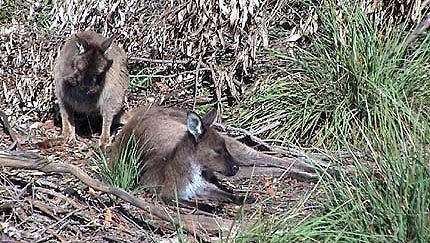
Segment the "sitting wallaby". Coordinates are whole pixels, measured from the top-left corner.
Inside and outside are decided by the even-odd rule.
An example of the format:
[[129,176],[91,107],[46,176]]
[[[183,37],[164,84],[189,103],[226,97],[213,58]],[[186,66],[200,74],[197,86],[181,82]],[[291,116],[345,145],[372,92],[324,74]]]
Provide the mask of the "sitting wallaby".
[[55,62],[54,74],[56,94],[59,104],[62,121],[62,136],[69,142],[74,142],[76,138],[75,136],[74,113],[81,113],[89,115],[99,114],[103,117],[102,131],[100,139],[100,147],[104,153],[110,134],[110,130],[114,117],[121,109],[123,105],[123,101],[129,81],[125,51],[113,43],[113,38],[106,38],[99,34],[91,31],[84,31],[73,35],[63,46]]
[[215,109],[207,113],[202,119],[196,113],[164,108],[153,108],[149,109],[139,109],[123,128],[118,138],[112,146],[111,163],[115,163],[125,143],[134,137],[140,146],[146,148],[140,161],[144,164],[139,181],[146,186],[153,187],[161,199],[170,205],[177,196],[181,204],[189,205],[194,197],[206,199],[217,202],[230,202],[238,204],[255,202],[253,197],[238,196],[221,186],[214,174],[215,171],[226,176],[233,176],[239,171],[239,166],[236,160],[231,155],[226,147],[224,138],[210,126],[215,120],[217,113]]

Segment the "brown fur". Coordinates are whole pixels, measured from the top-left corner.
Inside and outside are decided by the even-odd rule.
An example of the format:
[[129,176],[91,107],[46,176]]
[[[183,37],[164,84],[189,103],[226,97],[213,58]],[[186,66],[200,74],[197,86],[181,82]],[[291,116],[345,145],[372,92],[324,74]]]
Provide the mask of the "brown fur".
[[95,114],[99,114],[103,117],[102,133],[100,139],[100,145],[103,152],[104,152],[109,139],[110,129],[114,116],[121,110],[126,89],[129,82],[127,66],[126,65],[126,55],[124,51],[114,43],[112,38],[106,38],[99,34],[91,31],[85,31],[73,35],[63,46],[55,62],[54,73],[54,77],[56,85],[56,94],[59,104],[62,120],[62,136],[70,142],[75,142],[75,136],[74,113],[81,113],[90,115]]
[[[340,173],[337,171],[328,164],[318,161],[322,168],[319,169],[311,165],[302,159],[296,159],[286,160],[257,151],[238,141],[237,140],[226,135],[222,135],[225,141],[227,149],[240,166],[262,166],[283,168],[287,176],[301,180],[316,180],[318,177],[316,172],[324,173],[325,171],[336,176]],[[132,110],[122,114],[120,118],[120,123],[124,125],[128,122],[135,116],[142,115],[147,108]],[[178,122],[185,124],[186,113],[174,110],[162,111],[167,112],[172,116],[170,117]]]
[[[239,168],[237,162],[226,148],[224,138],[209,126],[216,117],[216,111],[214,110],[205,115],[201,120],[204,133],[196,139],[188,127],[187,119],[190,115],[183,111],[173,109],[157,108],[142,108],[133,115],[123,129],[120,135],[113,145],[112,150],[112,161],[115,162],[121,149],[121,142],[126,143],[130,137],[134,136],[140,142],[140,146],[146,148],[142,161],[145,165],[142,172],[140,182],[145,185],[153,187],[164,201],[170,203],[175,197],[175,189],[181,202],[188,201],[195,197],[205,198],[214,201],[232,202],[238,204],[243,203],[244,197],[236,196],[230,191],[222,190],[213,172],[217,172],[227,176],[234,176]],[[248,198],[247,203],[253,202],[253,198]]]

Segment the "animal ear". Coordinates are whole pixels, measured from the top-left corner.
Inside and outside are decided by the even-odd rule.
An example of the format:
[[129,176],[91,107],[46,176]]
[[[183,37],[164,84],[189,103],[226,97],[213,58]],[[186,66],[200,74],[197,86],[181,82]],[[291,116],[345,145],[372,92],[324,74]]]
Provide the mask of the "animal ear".
[[85,39],[81,38],[78,34],[75,34],[76,40],[76,46],[78,50],[78,54],[80,55],[84,53],[88,48],[88,43]]
[[198,142],[199,137],[204,133],[202,122],[202,121],[198,115],[196,113],[192,112],[188,112],[187,115],[187,129],[189,133],[193,135],[196,142]]
[[217,116],[218,111],[216,107],[212,109],[212,110],[205,114],[205,115],[202,119],[203,124],[208,127],[209,126],[213,124]]
[[102,42],[101,46],[101,50],[104,54],[106,52],[111,45],[114,39],[114,37],[111,37]]

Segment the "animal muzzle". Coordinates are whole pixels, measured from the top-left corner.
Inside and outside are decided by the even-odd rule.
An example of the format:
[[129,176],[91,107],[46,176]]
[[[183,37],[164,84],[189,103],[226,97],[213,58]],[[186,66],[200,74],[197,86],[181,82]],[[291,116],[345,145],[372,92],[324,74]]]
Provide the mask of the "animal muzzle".
[[236,175],[239,169],[239,166],[236,160],[227,152],[224,156],[224,159],[226,163],[226,168],[227,166],[225,173],[221,173],[224,174],[226,176],[232,176]]
[[236,175],[239,169],[239,167],[236,163],[235,165],[230,166],[229,169],[225,175],[228,176],[232,176]]

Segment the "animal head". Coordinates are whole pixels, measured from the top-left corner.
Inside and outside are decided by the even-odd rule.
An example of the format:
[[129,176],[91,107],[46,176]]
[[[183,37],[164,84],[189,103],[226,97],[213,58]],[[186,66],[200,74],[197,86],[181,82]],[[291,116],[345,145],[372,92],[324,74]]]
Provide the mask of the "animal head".
[[90,42],[83,36],[76,34],[76,48],[77,53],[74,58],[72,65],[74,69],[74,77],[80,86],[85,87],[90,87],[94,86],[99,85],[102,80],[104,80],[105,75],[109,68],[112,66],[113,60],[107,58],[106,53],[112,43],[113,39],[112,37],[105,40],[99,44]]
[[214,109],[201,118],[194,112],[188,112],[187,117],[187,130],[196,147],[195,148],[196,158],[204,170],[211,170],[216,171],[227,176],[234,176],[240,168],[237,162],[231,155],[227,149],[224,138],[213,129],[210,126],[215,120],[218,110]]

